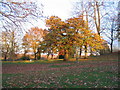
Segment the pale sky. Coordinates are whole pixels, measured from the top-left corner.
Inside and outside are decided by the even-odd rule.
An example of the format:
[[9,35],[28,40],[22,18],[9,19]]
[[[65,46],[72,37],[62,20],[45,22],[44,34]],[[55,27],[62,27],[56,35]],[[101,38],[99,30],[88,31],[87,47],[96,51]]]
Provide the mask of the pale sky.
[[44,11],[45,15],[52,16],[50,15],[54,15],[58,16],[64,20],[65,19],[69,18],[71,13],[72,5],[72,3],[70,3],[74,0],[44,0],[44,6],[45,4]]
[[[43,10],[43,14],[44,16],[48,16],[49,17],[53,15],[56,16],[60,17],[63,21],[64,20],[71,17],[72,5],[72,3],[76,1],[77,0],[35,0],[39,3],[40,2],[42,2],[44,6]],[[35,23],[35,26],[39,26],[41,28],[45,28],[44,22],[39,20],[39,23]]]
[[[64,20],[71,17],[72,6],[72,2],[75,2],[77,0],[37,0],[34,2],[38,2],[38,6],[42,1],[43,6],[44,4],[43,10],[43,14],[44,16],[48,16],[49,17],[53,15],[56,16],[60,17],[63,21]],[[44,23],[44,19],[43,21],[39,20],[37,22],[31,21],[34,25],[33,27],[38,26],[36,27],[42,28],[44,28],[42,29],[46,28]],[[29,24],[27,24],[27,28],[30,29],[32,26]]]

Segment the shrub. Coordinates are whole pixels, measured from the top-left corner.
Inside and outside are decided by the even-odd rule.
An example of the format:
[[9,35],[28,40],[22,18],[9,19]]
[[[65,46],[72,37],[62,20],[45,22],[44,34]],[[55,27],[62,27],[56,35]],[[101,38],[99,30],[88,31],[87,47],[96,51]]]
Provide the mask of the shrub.
[[59,59],[64,59],[64,55],[59,55]]
[[21,60],[30,60],[29,56],[24,56],[19,59]]
[[39,56],[37,56],[37,59],[41,59],[41,57]]
[[11,59],[5,59],[7,60],[3,59],[1,60],[4,61],[14,61]]

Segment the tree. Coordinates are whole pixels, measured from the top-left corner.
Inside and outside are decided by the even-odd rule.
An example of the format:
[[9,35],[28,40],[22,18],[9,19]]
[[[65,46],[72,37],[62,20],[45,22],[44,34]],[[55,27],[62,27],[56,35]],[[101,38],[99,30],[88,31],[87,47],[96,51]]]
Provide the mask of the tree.
[[76,46],[80,45],[81,48],[82,46],[82,48],[85,52],[85,58],[87,58],[87,56],[88,48],[92,50],[90,51],[93,51],[100,50],[104,48],[103,43],[106,41],[102,39],[97,33],[93,33],[92,30],[89,30],[85,28],[81,28],[79,31],[79,34],[76,36],[79,36],[76,41],[79,41],[77,43],[78,45]]
[[108,43],[110,46],[111,54],[113,51],[113,44],[114,42],[117,38],[117,28],[118,30],[117,21],[117,16],[116,15],[112,16],[106,19],[109,21],[105,23],[108,23],[104,29],[105,29],[105,32],[104,33],[108,39]]
[[22,40],[23,41],[22,46],[22,47],[24,50],[24,57],[26,57],[26,55],[29,51],[29,45],[27,37],[28,39],[28,35],[25,35]]
[[34,19],[38,18],[42,17],[42,13],[43,13],[42,9],[43,5],[41,4],[39,4],[39,7],[36,2],[32,1],[25,1],[21,0],[23,1],[18,0],[20,1],[10,0],[1,0],[0,3],[0,7],[1,7],[0,11],[0,15],[1,19],[0,17],[1,25],[2,29],[6,29],[9,30],[9,26],[14,26],[18,28],[20,28],[23,22],[29,22],[29,20],[36,20]]
[[[99,46],[96,46],[96,48],[94,44],[94,48],[99,49],[101,49],[102,45],[102,40],[100,36],[97,36],[96,34],[91,34],[93,33],[89,30],[85,28],[87,26],[84,26],[85,21],[83,20],[81,16],[77,17],[71,18],[65,21],[61,21],[61,19],[59,17],[55,16],[51,16],[50,18],[46,20],[46,24],[49,28],[49,32],[46,36],[44,40],[46,41],[46,45],[50,43],[47,43],[47,41],[51,41],[49,42],[52,43],[52,46],[60,51],[63,50],[64,50],[64,61],[68,61],[69,59],[69,53],[72,47],[73,49],[73,46],[78,47],[83,46],[83,45],[87,47],[90,46],[93,48],[91,44],[93,44],[92,41],[94,41],[94,43],[98,43]],[[95,35],[96,35],[96,37],[95,39]]]
[[101,22],[100,10],[100,6],[103,4],[101,3],[96,0],[94,0],[94,3],[91,3],[91,6],[93,6],[94,15],[92,16],[94,17],[93,20],[94,20],[97,31],[97,32],[100,36],[100,32]]
[[8,57],[8,53],[10,52],[9,48],[9,44],[8,40],[9,42],[8,36],[9,36],[6,32],[2,32],[2,39],[1,37],[2,41],[1,39],[2,43],[2,48],[1,49],[2,55],[4,58],[5,61]]
[[77,16],[82,15],[83,15],[84,19],[88,22],[88,26],[89,26],[91,30],[94,26],[95,28],[93,29],[97,29],[96,30],[99,35],[103,32],[102,31],[103,24],[105,24],[104,20],[106,19],[103,17],[107,17],[105,16],[110,15],[112,10],[111,11],[111,7],[113,4],[109,2],[105,2],[104,0],[99,1],[97,0],[92,0],[89,2],[90,1],[86,1],[84,2],[83,0],[79,0],[79,2],[76,2],[75,6],[73,7],[75,7],[73,12],[75,13],[73,14],[79,15]]
[[106,41],[104,40],[96,33],[92,33],[92,31],[91,30],[83,29],[81,30],[82,34],[81,34],[83,38],[82,41],[83,39],[83,43],[82,43],[84,47],[85,53],[85,58],[87,58],[87,53],[89,47],[91,51],[93,51],[100,50],[105,48],[103,45],[103,43]]
[[[68,43],[68,39],[69,39],[66,34],[67,33],[67,29],[65,28],[67,28],[67,24],[63,21],[61,21],[61,19],[59,17],[55,16],[51,16],[50,18],[46,20],[46,24],[49,28],[49,33],[46,35],[45,40],[48,46],[48,44],[52,44],[51,45],[49,45],[55,48],[59,50],[58,51],[64,50],[65,54],[64,52],[65,57],[64,60],[67,61],[68,59],[68,50],[70,46],[70,45],[66,43]],[[50,38],[47,38],[48,37]],[[50,42],[47,42],[48,41]]]
[[15,33],[16,32],[12,31],[7,32],[9,31],[3,31],[2,34],[2,41],[1,39],[2,43],[2,55],[4,58],[4,60],[10,59],[14,60],[12,59],[15,59],[15,56],[18,49],[18,46],[16,40]]
[[56,53],[56,48],[54,47],[55,41],[54,43],[55,37],[52,37],[48,34],[52,34],[51,30],[49,29],[47,30],[45,29],[46,34],[44,38],[43,36],[43,40],[40,45],[41,45],[41,50],[42,48],[43,53],[47,53],[47,59],[49,59],[49,55],[53,55],[53,53]]
[[34,57],[35,61],[37,59],[37,55],[38,53],[40,58],[41,57],[40,54],[41,56],[40,51],[41,53],[40,44],[42,40],[43,42],[43,38],[45,35],[45,31],[44,30],[40,28],[40,30],[38,27],[34,27],[30,29],[25,35],[23,41],[24,39],[23,44],[24,46],[28,46],[25,44],[28,43],[29,44],[29,48],[33,48],[32,49],[34,53]]
[[119,37],[120,33],[120,0],[118,3],[118,25],[117,23],[118,27],[118,33],[117,38],[118,36],[118,41],[120,41],[120,35]]
[[[77,35],[80,27],[81,29],[82,27],[82,22],[83,24],[82,17],[72,18],[69,19],[65,21],[60,21],[62,20],[58,17],[56,16],[52,16],[47,20],[46,21],[47,26],[51,27],[49,28],[49,32],[51,32],[47,35],[49,38],[48,42],[49,41],[51,40],[51,43],[52,41],[54,45],[53,46],[57,48],[59,51],[64,50],[64,61],[67,61],[69,56],[69,54],[73,46],[74,44],[75,46],[76,41],[74,40],[77,40]],[[56,38],[53,38],[54,37]]]
[[78,57],[78,50],[77,49],[80,48],[80,52],[79,57],[81,57],[82,52],[82,48],[83,44],[80,42],[82,42],[82,38],[80,33],[82,28],[86,28],[87,29],[86,25],[87,27],[87,25],[85,21],[83,19],[83,15],[79,15],[79,16],[72,18],[68,19],[67,22],[68,24],[69,22],[69,27],[73,29],[72,31],[75,31],[72,33],[76,33],[74,34],[75,36],[73,37],[76,37],[75,41],[77,42],[75,47],[74,46],[72,47],[77,48],[75,49],[76,51],[76,60]]
[[[75,6],[74,6],[75,8],[73,12],[78,16],[79,15],[83,15],[84,21],[85,19],[87,23],[90,30],[91,28],[91,30],[95,29],[100,36],[104,36],[104,33],[107,33],[108,35],[108,30],[104,29],[106,28],[107,25],[108,27],[108,19],[105,19],[112,16],[114,16],[112,15],[116,13],[115,11],[117,10],[115,9],[116,7],[115,5],[117,4],[113,1],[111,2],[107,2],[104,0],[100,1],[96,0],[91,0],[90,2],[86,1],[83,2],[83,0],[79,0],[79,2],[76,2]],[[101,55],[103,51],[106,52],[108,51],[100,50]],[[103,43],[107,45],[104,45],[108,47],[108,43]],[[111,42],[112,44],[112,41]]]

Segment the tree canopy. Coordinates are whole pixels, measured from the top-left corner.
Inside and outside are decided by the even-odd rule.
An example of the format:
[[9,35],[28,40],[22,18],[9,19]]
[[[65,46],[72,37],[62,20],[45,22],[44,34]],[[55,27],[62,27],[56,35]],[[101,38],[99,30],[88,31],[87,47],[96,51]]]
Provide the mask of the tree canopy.
[[44,41],[46,44],[47,45],[54,48],[58,49],[59,51],[64,50],[65,59],[63,60],[68,60],[69,51],[70,51],[73,46],[74,46],[78,47],[87,45],[87,47],[89,47],[94,51],[99,49],[103,49],[103,46],[102,45],[104,41],[97,33],[91,33],[93,32],[85,27],[87,27],[85,22],[81,16],[77,17],[74,17],[69,19],[65,21],[62,21],[59,17],[55,16],[51,16],[50,18],[46,20],[46,26],[47,26],[50,28],[48,29],[49,33],[45,36]]

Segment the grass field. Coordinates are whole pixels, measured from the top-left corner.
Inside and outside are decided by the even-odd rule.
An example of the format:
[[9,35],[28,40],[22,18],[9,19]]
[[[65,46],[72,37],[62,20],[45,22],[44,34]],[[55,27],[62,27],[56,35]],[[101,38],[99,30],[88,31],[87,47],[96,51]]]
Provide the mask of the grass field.
[[22,62],[3,62],[2,67],[2,84],[3,88],[118,88],[118,82],[119,84],[118,77],[118,60],[83,60],[77,61],[79,62],[73,61],[65,62],[60,60],[58,61],[50,60],[52,61],[42,61],[28,62],[30,61]]

